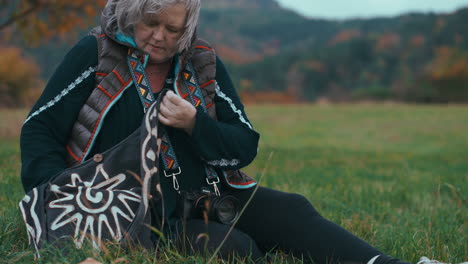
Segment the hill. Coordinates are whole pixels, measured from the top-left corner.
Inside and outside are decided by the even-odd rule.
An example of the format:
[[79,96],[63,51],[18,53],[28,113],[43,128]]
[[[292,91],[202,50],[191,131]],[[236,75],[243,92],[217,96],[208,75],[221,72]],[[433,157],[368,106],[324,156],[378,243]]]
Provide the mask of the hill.
[[[468,65],[463,62],[468,56],[468,28],[464,25],[468,24],[468,8],[461,9],[452,14],[408,14],[392,18],[358,19],[343,21],[322,20],[306,18],[292,11],[282,8],[275,0],[203,0],[199,31],[200,36],[210,41],[215,47],[219,55],[227,64],[238,89],[245,94],[279,93],[294,101],[312,101],[322,98],[339,101],[348,100],[383,99],[435,102],[458,101],[468,101]],[[51,63],[56,65],[71,44],[67,43],[52,42],[47,45],[29,51],[43,67],[43,77],[47,80],[54,68]]]
[[362,100],[405,100],[423,102],[461,102],[468,101],[468,65],[464,62],[468,56],[467,28],[463,26],[468,22],[468,8],[461,9],[452,14],[424,14],[412,13],[392,18],[358,19],[343,21],[334,21],[307,19],[291,11],[276,7],[265,7],[261,9],[241,9],[203,10],[202,15],[202,34],[212,41],[221,57],[230,63],[237,86],[245,93],[281,93],[291,100],[302,101],[312,101],[323,97],[335,101]]
[[254,0],[256,1],[248,0],[202,0],[202,7],[206,10],[211,10],[230,9],[234,8],[247,9],[253,9],[274,8],[279,8],[279,4],[273,0]]

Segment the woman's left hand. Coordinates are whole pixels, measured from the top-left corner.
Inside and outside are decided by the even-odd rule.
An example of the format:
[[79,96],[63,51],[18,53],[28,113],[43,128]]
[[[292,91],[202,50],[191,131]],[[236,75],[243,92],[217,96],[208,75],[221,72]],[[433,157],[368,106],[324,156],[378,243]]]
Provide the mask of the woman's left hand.
[[195,125],[196,115],[197,111],[195,107],[187,101],[181,98],[171,91],[168,91],[162,100],[160,107],[159,117],[159,121],[165,125],[185,130],[190,136]]

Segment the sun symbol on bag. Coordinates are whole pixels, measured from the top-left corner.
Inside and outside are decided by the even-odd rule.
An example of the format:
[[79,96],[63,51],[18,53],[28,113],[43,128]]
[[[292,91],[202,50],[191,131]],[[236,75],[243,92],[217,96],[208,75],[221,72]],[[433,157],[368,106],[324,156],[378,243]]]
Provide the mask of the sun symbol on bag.
[[50,230],[60,232],[60,228],[67,228],[68,232],[72,231],[75,244],[79,249],[87,236],[91,239],[94,247],[100,249],[102,238],[109,238],[120,241],[125,234],[125,226],[129,225],[135,217],[135,211],[138,207],[141,201],[141,196],[129,190],[121,190],[116,188],[126,180],[126,175],[122,173],[110,178],[108,174],[104,169],[101,163],[96,168],[96,172],[94,177],[90,182],[82,181],[81,176],[76,173],[71,174],[71,183],[61,187],[57,185],[52,185],[50,191],[56,194],[57,199],[48,203],[49,209],[64,209],[50,224]]

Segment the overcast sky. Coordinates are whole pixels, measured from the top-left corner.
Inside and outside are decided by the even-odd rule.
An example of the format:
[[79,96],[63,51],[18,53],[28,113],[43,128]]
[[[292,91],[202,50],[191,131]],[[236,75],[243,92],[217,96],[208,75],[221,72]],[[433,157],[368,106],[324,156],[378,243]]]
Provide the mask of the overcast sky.
[[468,0],[276,0],[283,6],[294,10],[306,16],[316,18],[343,19],[361,17],[392,16],[415,11],[420,12],[429,12],[431,11],[439,13],[441,12],[445,13],[454,11],[461,7],[468,7]]

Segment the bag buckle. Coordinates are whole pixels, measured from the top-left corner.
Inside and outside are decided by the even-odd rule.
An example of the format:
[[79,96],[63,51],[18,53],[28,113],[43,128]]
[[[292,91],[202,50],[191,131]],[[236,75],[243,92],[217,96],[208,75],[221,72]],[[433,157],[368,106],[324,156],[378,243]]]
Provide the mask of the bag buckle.
[[164,174],[166,178],[168,178],[172,177],[173,183],[173,187],[178,193],[180,188],[180,187],[176,176],[180,174],[181,174],[181,169],[182,168],[178,167],[177,171],[173,173],[168,174],[164,169]]
[[214,178],[214,181],[210,181],[210,179],[206,178],[206,180],[208,184],[213,186],[215,193],[215,195],[219,197],[221,195],[219,189],[217,185],[220,181],[221,180],[217,177],[218,178]]

